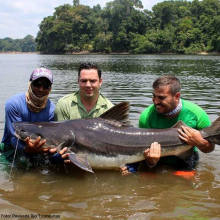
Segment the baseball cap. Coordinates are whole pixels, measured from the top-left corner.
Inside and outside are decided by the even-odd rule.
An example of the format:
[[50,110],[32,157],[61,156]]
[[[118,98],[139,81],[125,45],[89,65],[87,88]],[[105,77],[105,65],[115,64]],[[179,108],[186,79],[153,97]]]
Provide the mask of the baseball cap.
[[30,77],[30,80],[28,81],[34,81],[39,78],[44,77],[46,77],[52,84],[53,82],[53,76],[51,71],[45,68],[37,68],[39,69],[35,69],[32,73]]

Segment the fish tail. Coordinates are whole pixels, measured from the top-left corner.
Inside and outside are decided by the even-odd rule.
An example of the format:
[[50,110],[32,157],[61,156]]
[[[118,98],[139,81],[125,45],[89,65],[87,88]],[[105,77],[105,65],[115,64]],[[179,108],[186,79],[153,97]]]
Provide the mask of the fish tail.
[[220,143],[220,117],[218,117],[211,125],[210,127],[204,129],[205,132],[207,137],[208,137],[207,139],[212,142],[219,145]]

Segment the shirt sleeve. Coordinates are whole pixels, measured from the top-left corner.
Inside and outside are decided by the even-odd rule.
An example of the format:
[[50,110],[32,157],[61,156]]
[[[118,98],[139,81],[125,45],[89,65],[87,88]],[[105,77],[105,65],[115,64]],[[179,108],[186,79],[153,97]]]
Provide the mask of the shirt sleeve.
[[150,106],[144,110],[141,114],[139,120],[139,128],[150,128],[149,119],[150,114],[152,106]]
[[56,105],[54,115],[54,119],[55,121],[59,121],[68,120],[69,118],[69,116],[68,118],[64,110],[63,109],[62,102],[61,104],[59,100]]
[[13,122],[17,122],[22,121],[22,119],[17,106],[15,102],[12,100],[6,102],[5,111],[5,121],[8,134],[10,138],[10,142],[12,146],[16,149],[23,155],[24,155],[24,152],[25,142],[20,140],[18,142],[18,138],[15,135],[15,130],[13,126]]
[[48,121],[54,121],[54,114],[55,108],[55,104],[49,100],[48,99],[49,113],[48,119],[46,116],[46,119],[41,120],[43,121],[45,120]]
[[209,127],[211,124],[211,122],[206,112],[202,109],[198,119],[197,129],[200,130],[204,128]]
[[112,102],[107,99],[107,109],[109,109],[113,107],[114,105]]

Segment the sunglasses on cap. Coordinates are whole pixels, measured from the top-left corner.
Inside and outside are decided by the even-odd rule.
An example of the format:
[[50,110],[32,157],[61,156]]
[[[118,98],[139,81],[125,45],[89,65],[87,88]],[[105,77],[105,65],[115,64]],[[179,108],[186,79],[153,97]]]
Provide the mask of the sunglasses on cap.
[[42,82],[38,80],[36,80],[32,82],[32,85],[37,88],[39,88],[43,87],[43,89],[50,89],[51,87],[51,83],[47,82]]

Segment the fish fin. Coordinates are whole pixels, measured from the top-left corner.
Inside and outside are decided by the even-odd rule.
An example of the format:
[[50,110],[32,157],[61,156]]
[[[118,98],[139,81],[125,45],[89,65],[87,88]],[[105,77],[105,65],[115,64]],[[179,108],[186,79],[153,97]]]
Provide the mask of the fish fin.
[[[117,124],[121,126],[132,126],[129,120],[129,115],[130,103],[128,102],[122,102],[114,106],[101,115],[99,116],[102,118],[108,121],[115,122],[117,126]],[[121,124],[119,123],[117,122],[121,122]]]
[[70,134],[68,138],[57,146],[57,150],[58,148],[59,150],[65,148],[63,147],[68,147],[72,146],[75,142],[75,137],[74,133],[70,130]]
[[185,126],[188,127],[184,122],[180,120],[181,121],[179,121],[175,124],[171,127],[173,128],[181,128],[181,126]]
[[72,152],[71,152],[69,156],[70,161],[77,166],[82,169],[88,172],[94,173],[87,159],[87,156],[85,155],[79,155]]
[[62,147],[65,142],[65,141],[61,143],[55,148],[59,151],[60,151],[60,149],[64,148]]

